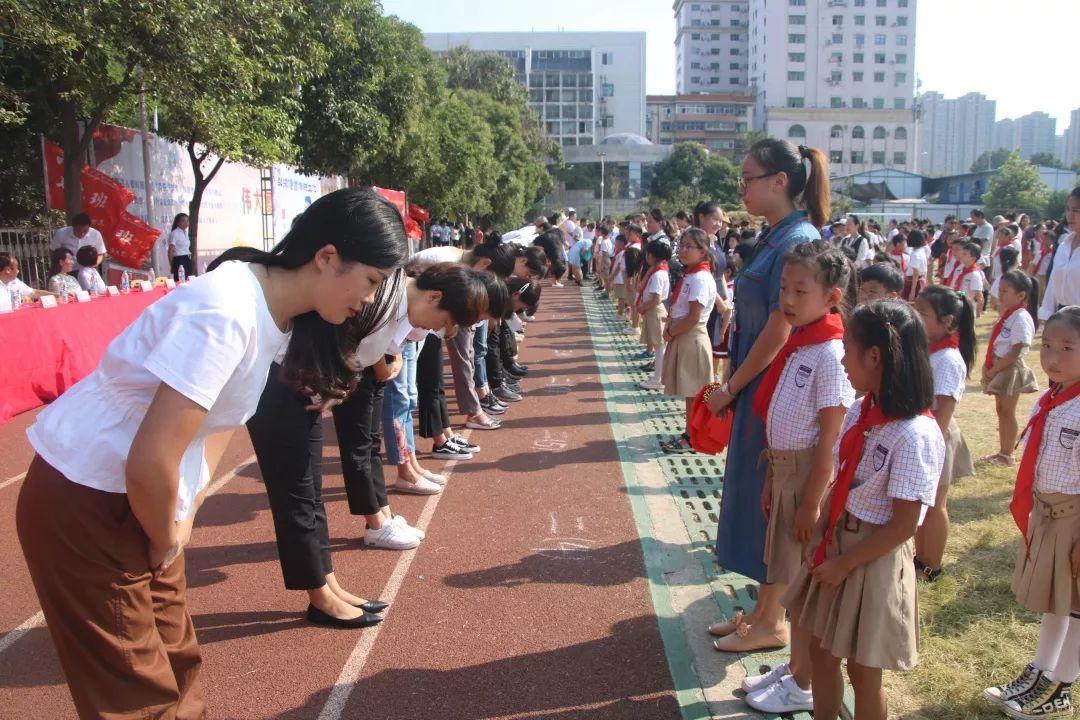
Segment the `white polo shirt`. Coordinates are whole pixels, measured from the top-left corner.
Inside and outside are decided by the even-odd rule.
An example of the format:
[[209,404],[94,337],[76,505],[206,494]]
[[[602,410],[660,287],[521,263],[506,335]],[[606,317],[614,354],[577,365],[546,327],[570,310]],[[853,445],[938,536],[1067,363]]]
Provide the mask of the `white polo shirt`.
[[1021,351],[1020,358],[1026,356],[1035,336],[1035,325],[1030,313],[1025,309],[1021,308],[1007,319],[994,343],[993,350],[994,356],[999,358],[1007,354],[1013,346],[1019,344],[1026,347]]
[[967,375],[967,367],[959,350],[955,348],[946,348],[931,354],[929,358],[933,376],[934,384],[935,405],[936,407],[936,396],[953,397],[958,403],[962,398],[965,390]]
[[50,243],[50,251],[63,247],[76,254],[79,248],[89,245],[95,247],[100,255],[106,255],[106,247],[102,236],[99,231],[92,227],[88,229],[87,234],[82,238],[77,238],[74,233],[74,227],[69,226],[58,229],[54,234]]
[[1053,492],[1071,494],[1080,494],[1080,398],[1074,398],[1048,413],[1043,432],[1036,470],[1035,490],[1039,492]]
[[789,357],[781,374],[773,400],[770,404],[766,424],[769,449],[784,451],[804,450],[816,446],[820,436],[819,413],[822,409],[840,406],[847,408],[855,401],[855,393],[842,366],[844,352],[842,340],[837,339],[799,348]]
[[689,305],[692,301],[700,304],[703,308],[697,323],[703,325],[707,323],[710,312],[714,305],[717,291],[715,280],[710,271],[701,270],[693,274],[685,276],[679,297],[673,301],[670,311],[670,318],[674,320],[685,317],[689,314]]

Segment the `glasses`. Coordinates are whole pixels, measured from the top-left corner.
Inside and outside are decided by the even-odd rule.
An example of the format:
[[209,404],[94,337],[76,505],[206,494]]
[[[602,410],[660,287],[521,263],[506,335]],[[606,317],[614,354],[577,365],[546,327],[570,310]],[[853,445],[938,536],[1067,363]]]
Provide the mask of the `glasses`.
[[771,172],[755,176],[740,176],[738,183],[740,190],[745,190],[746,188],[752,181],[769,177],[779,174],[779,170],[775,172]]

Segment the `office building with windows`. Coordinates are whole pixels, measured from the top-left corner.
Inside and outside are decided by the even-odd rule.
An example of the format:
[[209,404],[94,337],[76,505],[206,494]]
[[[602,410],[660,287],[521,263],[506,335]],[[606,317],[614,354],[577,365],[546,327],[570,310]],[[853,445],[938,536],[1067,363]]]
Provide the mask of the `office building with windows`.
[[1070,114],[1070,125],[1064,134],[1065,142],[1064,155],[1060,158],[1068,167],[1080,160],[1080,109],[1073,109]]
[[671,145],[683,142],[697,142],[712,152],[733,156],[741,149],[741,136],[754,127],[755,100],[753,96],[744,94],[700,94],[656,96],[646,96],[646,138],[658,145]]
[[939,92],[926,92],[919,97],[918,133],[920,148],[916,159],[919,173],[930,176],[952,175],[970,172],[981,153],[995,149],[993,142],[996,102],[988,99],[981,93],[969,93],[954,99],[947,99]]
[[767,134],[821,149],[828,154],[833,174],[844,175],[884,167],[915,171],[914,73],[916,0],[749,0],[750,53],[749,82],[757,97],[757,121]]
[[536,110],[547,133],[565,146],[594,145],[609,135],[620,133],[644,134],[645,127],[645,32],[478,32],[474,33],[425,33],[425,45],[438,55],[464,45],[474,52],[494,53],[507,57],[516,68],[518,80],[528,89],[530,106]]
[[681,95],[695,93],[725,93],[746,94],[748,86],[749,16],[747,0],[722,0],[706,1],[675,0],[676,40],[677,93]]

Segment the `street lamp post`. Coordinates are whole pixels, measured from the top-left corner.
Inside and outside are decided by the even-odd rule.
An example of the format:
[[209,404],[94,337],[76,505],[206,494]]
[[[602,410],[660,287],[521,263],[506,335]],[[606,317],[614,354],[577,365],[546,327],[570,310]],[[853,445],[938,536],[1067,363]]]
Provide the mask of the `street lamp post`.
[[599,220],[603,221],[604,216],[604,200],[605,192],[604,188],[605,184],[605,160],[606,154],[601,151],[599,155],[601,166],[600,189],[600,203]]

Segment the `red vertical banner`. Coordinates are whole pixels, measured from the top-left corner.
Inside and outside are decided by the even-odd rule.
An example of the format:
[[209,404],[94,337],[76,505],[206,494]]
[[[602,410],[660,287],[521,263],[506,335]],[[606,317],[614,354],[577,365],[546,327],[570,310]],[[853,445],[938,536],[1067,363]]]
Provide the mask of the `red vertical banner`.
[[66,199],[64,193],[63,164],[64,160],[63,150],[55,143],[45,140],[43,145],[46,191],[49,207],[53,209],[66,210]]

